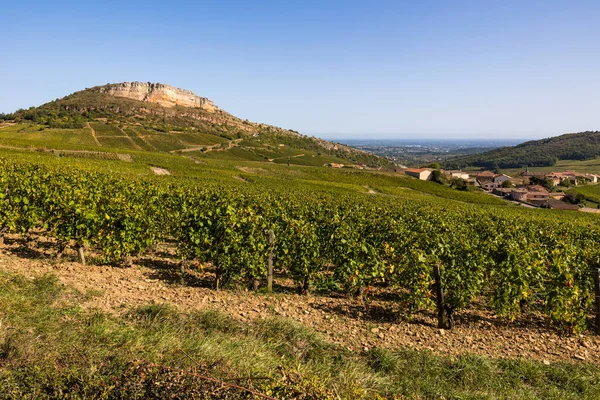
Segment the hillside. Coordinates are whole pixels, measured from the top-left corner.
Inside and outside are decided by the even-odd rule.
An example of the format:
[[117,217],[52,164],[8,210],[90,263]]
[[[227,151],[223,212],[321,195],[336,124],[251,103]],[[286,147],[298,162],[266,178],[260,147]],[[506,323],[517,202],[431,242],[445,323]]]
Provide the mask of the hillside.
[[555,137],[525,142],[519,145],[499,148],[487,152],[450,158],[444,161],[443,165],[448,168],[482,167],[490,169],[497,168],[519,168],[527,165],[536,167],[553,166],[560,160],[586,160],[595,158],[600,155],[600,131],[586,131],[588,132],[566,134]]
[[595,294],[590,268],[600,259],[600,220],[598,215],[522,207],[479,191],[463,191],[389,170],[321,167],[325,161],[346,163],[364,153],[279,128],[242,121],[206,99],[165,85],[121,84],[90,89],[30,110],[18,111],[0,126],[0,368],[0,398],[290,398],[307,399],[424,398],[599,399],[600,342],[592,317]]
[[373,167],[392,167],[392,163],[375,155],[339,144],[303,135],[295,131],[240,119],[221,109],[208,99],[196,95],[189,91],[162,84],[128,82],[95,87],[74,93],[61,99],[6,115],[0,115],[0,119],[17,124],[0,127],[0,144],[23,146],[36,146],[78,150],[88,150],[115,149],[119,151],[143,151],[176,153],[195,158],[220,158],[320,166],[329,163],[352,165],[364,164]]

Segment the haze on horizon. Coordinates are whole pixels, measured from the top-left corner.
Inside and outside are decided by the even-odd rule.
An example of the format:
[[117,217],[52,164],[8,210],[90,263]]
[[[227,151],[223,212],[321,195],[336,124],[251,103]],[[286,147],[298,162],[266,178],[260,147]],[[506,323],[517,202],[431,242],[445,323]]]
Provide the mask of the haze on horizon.
[[440,1],[318,1],[286,2],[274,1],[250,2],[240,0],[217,2],[176,1],[152,4],[140,1],[87,3],[24,1],[3,4],[0,16],[0,43],[2,47],[0,113],[38,105],[88,87],[123,81],[157,81],[196,92],[237,116],[331,139],[441,139],[534,139],[587,130],[600,130],[600,24],[600,3],[596,1]]

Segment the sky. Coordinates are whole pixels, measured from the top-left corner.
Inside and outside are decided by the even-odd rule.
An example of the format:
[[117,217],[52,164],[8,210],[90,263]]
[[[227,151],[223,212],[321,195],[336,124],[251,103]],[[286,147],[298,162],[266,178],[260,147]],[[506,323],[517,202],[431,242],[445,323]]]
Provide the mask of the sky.
[[271,124],[330,139],[454,139],[539,138],[600,128],[600,1],[508,0],[335,1],[331,0],[277,1],[112,1],[0,1],[0,113],[42,104],[88,87],[126,81],[160,82],[187,89],[210,99],[225,110],[241,118]]

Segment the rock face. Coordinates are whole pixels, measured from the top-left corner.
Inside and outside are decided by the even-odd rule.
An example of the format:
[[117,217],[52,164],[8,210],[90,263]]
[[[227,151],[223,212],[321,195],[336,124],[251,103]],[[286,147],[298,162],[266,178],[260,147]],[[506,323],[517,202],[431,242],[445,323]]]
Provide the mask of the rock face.
[[165,107],[173,107],[177,105],[182,106],[196,108],[200,108],[213,113],[219,109],[211,100],[196,95],[190,91],[181,89],[168,85],[158,83],[130,82],[111,84],[91,89],[98,92],[118,97],[123,97],[146,102],[156,103]]

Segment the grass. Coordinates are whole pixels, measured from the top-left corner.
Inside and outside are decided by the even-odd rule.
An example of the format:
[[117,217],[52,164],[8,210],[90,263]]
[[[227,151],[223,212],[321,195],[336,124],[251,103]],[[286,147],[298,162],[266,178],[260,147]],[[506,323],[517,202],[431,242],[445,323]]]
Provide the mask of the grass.
[[46,128],[40,125],[20,124],[0,128],[0,144],[24,147],[43,147],[67,149],[98,149],[91,134],[88,129],[56,129]]
[[103,137],[98,137],[99,141],[103,147],[119,149],[119,150],[128,149],[136,149],[136,147],[129,138],[125,137],[114,137],[107,136]]
[[86,312],[78,305],[85,295],[63,286],[53,274],[32,279],[0,273],[0,398],[248,398],[248,393],[203,379],[200,375],[238,384],[280,398],[327,399],[381,398],[516,399],[597,399],[600,395],[600,371],[596,366],[583,363],[545,365],[535,361],[494,359],[465,355],[455,358],[442,357],[428,351],[373,349],[365,353],[354,353],[325,341],[316,333],[290,320],[274,317],[247,324],[240,323],[217,309],[182,313],[167,305],[153,304],[129,310],[122,316],[115,316],[92,310]]
[[173,135],[183,142],[189,145],[195,146],[202,145],[213,145],[227,142],[227,139],[215,135],[200,133],[188,133],[172,132],[171,134]]
[[124,136],[125,134],[118,126],[101,123],[95,123],[93,122],[89,124],[95,131],[96,136],[100,138],[104,137],[117,136]]
[[151,151],[156,150],[153,148],[144,141],[133,128],[125,128],[124,131],[133,141],[140,149],[147,151]]
[[166,134],[161,134],[157,135],[149,135],[144,137],[148,143],[159,151],[170,152],[168,151],[180,150],[186,148],[186,147],[182,142],[172,135]]

